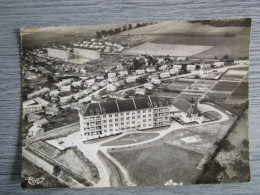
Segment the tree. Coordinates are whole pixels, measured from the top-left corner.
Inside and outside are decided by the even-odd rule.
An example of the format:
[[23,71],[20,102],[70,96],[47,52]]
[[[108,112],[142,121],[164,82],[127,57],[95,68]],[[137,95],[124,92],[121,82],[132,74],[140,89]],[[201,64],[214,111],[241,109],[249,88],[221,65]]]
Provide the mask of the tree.
[[47,80],[49,83],[53,83],[54,81],[54,79],[52,75],[48,74],[47,79]]
[[128,27],[129,30],[132,29],[132,24],[129,24]]
[[53,175],[58,176],[60,174],[61,170],[59,166],[57,165],[56,164],[53,168]]
[[223,56],[224,60],[228,60],[229,58],[229,56],[227,55],[225,55]]

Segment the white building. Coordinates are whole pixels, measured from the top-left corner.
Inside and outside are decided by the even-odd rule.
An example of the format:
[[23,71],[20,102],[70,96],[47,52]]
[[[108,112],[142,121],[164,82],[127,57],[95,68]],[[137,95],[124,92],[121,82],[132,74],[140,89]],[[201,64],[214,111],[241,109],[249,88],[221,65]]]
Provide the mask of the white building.
[[188,71],[192,71],[196,70],[196,65],[195,65],[189,64],[191,65],[187,65],[187,69]]
[[72,97],[71,95],[67,96],[60,97],[60,103],[63,104],[67,103],[67,102],[71,101]]
[[116,91],[117,89],[117,87],[113,84],[108,84],[107,86],[107,90],[110,91]]
[[166,71],[168,67],[168,65],[161,65],[163,66],[159,67],[159,70],[162,71]]
[[63,86],[71,84],[72,80],[70,79],[65,79],[55,84],[56,87],[61,88]]
[[142,88],[136,88],[135,90],[135,94],[144,95],[146,94],[146,89]]
[[73,54],[78,57],[80,58],[84,58],[92,60],[95,60],[100,59],[100,51],[96,50],[92,50],[79,48],[73,48]]
[[95,91],[99,89],[99,85],[97,84],[95,84],[90,87]]
[[224,62],[220,62],[222,61],[218,62],[214,62],[213,65],[216,67],[223,67],[224,66]]
[[70,53],[69,49],[61,49],[51,48],[47,48],[47,53],[48,57],[60,59],[67,61],[69,59]]
[[151,73],[156,72],[156,68],[154,67],[147,67],[146,70],[147,73]]
[[169,70],[170,74],[177,74],[181,71],[178,69],[171,69]]
[[60,88],[61,92],[70,92],[71,90],[71,86],[69,85],[67,86],[63,86]]
[[120,80],[114,83],[113,84],[117,87],[119,87],[125,85],[125,81],[124,80]]
[[174,69],[181,70],[182,69],[182,65],[173,65],[172,68]]
[[182,98],[180,98],[176,100],[170,108],[170,112],[172,112],[174,116],[175,117],[179,118],[183,123],[187,123],[196,122],[200,124],[203,122],[204,118],[204,117],[194,105]]
[[74,87],[78,87],[82,85],[82,80],[78,80],[80,81],[75,81],[71,83],[71,86]]
[[41,89],[33,92],[33,93],[28,94],[27,97],[28,99],[33,98],[38,96],[43,95],[49,92],[51,90],[49,88],[45,87]]
[[114,82],[118,81],[118,77],[110,77],[112,78],[108,78],[108,80],[110,83],[114,83]]
[[149,97],[120,100],[115,100],[106,102],[92,103],[83,108],[79,112],[81,137],[82,141],[86,141],[98,138],[117,134],[133,130],[140,130],[163,126],[170,125],[169,116],[169,106],[168,102],[161,98],[154,96],[147,96]]
[[115,78],[117,76],[116,73],[108,73],[108,79],[111,78]]
[[160,73],[160,78],[166,78],[170,77],[170,72],[164,72]]
[[83,85],[88,86],[89,86],[93,85],[96,81],[95,78],[93,78],[91,79],[85,80],[85,84]]
[[158,78],[152,78],[151,81],[152,84],[160,85],[161,84],[161,80]]
[[128,71],[119,71],[118,73],[120,77],[123,77],[128,75]]
[[200,75],[209,75],[213,73],[212,69],[207,67],[203,68],[201,68],[200,71]]
[[129,83],[136,82],[136,81],[138,77],[136,76],[130,76],[126,78],[126,82]]
[[44,118],[43,118],[39,120],[38,120],[33,123],[33,126],[38,127],[43,127],[41,126],[48,123],[48,120]]
[[34,113],[31,113],[27,115],[27,118],[28,122],[33,122],[41,119],[43,117]]
[[145,69],[139,69],[137,70],[136,71],[137,76],[138,75],[145,74]]
[[39,135],[43,133],[44,131],[44,129],[40,127],[36,126],[33,125],[30,129],[29,127],[27,138],[30,137]]
[[35,102],[43,106],[44,107],[48,106],[50,103],[47,101],[39,97],[37,97],[33,99]]
[[75,100],[79,100],[77,99],[84,97],[85,95],[84,91],[79,92],[74,94],[72,94],[72,96]]
[[46,114],[54,116],[59,114],[59,109],[55,107],[47,107],[46,106],[45,111]]
[[249,60],[234,60],[234,64],[237,65],[249,65]]
[[176,60],[179,61],[183,61],[187,60],[187,57],[177,57]]
[[154,85],[150,83],[145,83],[144,86],[145,90],[146,89],[152,90],[154,87]]
[[49,92],[49,96],[54,97],[58,96],[60,92],[57,90],[53,90]]
[[38,103],[33,100],[30,100],[23,102],[23,115],[30,113],[34,113],[35,111],[35,113],[43,111],[42,110],[42,105]]

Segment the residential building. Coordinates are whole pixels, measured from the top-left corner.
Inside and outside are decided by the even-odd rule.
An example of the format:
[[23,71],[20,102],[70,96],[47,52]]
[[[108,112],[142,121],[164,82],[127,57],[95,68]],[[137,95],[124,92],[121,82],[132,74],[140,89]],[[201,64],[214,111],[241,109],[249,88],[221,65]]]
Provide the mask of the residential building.
[[38,103],[33,100],[30,100],[23,102],[23,115],[30,113],[34,113],[35,111],[35,113],[43,111],[42,110],[43,105],[42,107],[42,105]]
[[54,116],[59,114],[59,109],[55,107],[46,107],[45,109],[45,113],[50,115]]
[[108,81],[111,83],[118,81],[118,77],[110,77],[112,78],[108,78]]
[[178,74],[180,71],[180,69],[173,69],[173,68],[169,70],[170,74]]
[[159,68],[160,71],[166,71],[168,67],[168,65],[164,64],[166,65],[163,65],[160,67]]
[[164,72],[160,73],[160,78],[166,78],[170,77],[170,72]]
[[249,60],[234,60],[234,64],[237,65],[249,65]]
[[161,80],[158,78],[152,78],[151,81],[152,84],[160,85],[161,84]]
[[128,71],[124,70],[125,71],[119,71],[118,73],[120,77],[123,77],[128,75]]
[[177,57],[176,60],[179,61],[183,61],[187,60],[187,57]]
[[144,95],[146,94],[146,89],[142,88],[136,88],[135,90],[135,94]]
[[42,134],[44,131],[44,129],[40,127],[36,126],[33,125],[30,129],[29,127],[27,138],[34,136],[36,136]]
[[154,87],[155,86],[151,83],[145,83],[144,86],[145,90],[146,89],[152,90]]
[[33,123],[33,126],[38,127],[43,127],[41,126],[48,123],[48,120],[44,118],[43,118],[39,120],[38,120]]
[[76,100],[78,100],[80,98],[85,96],[85,95],[84,91],[80,91],[80,92],[73,94],[72,93],[72,97]]
[[170,125],[169,116],[169,106],[168,102],[164,99],[156,96],[149,96],[142,98],[137,98],[122,100],[115,100],[103,102],[94,103],[90,103],[79,111],[80,125],[81,137],[82,141],[86,141],[98,138],[117,134],[132,130],[140,130],[163,126]]
[[60,92],[57,90],[53,90],[49,92],[49,96],[53,97],[57,97],[58,96]]
[[199,111],[194,104],[192,104],[184,99],[182,98],[180,98],[176,100],[170,108],[170,112],[173,113],[173,116],[178,118],[179,119],[184,123],[187,123],[196,122],[200,124],[203,122],[204,118],[204,117]]
[[108,73],[108,79],[111,78],[113,78],[117,76],[116,73]]
[[65,79],[55,84],[56,87],[60,88],[66,85],[67,85],[71,84],[72,80],[73,79]]
[[82,80],[78,80],[80,81],[75,81],[71,83],[71,86],[74,87],[80,87],[82,84]]
[[126,82],[129,83],[136,82],[136,81],[138,77],[136,76],[130,76],[126,78]]
[[209,75],[213,73],[211,68],[205,67],[204,69],[204,67],[200,69],[200,75]]
[[72,97],[71,95],[67,96],[60,97],[60,103],[63,104],[67,103],[67,102],[71,101]]
[[95,78],[93,78],[91,79],[85,80],[85,86],[89,86],[93,85],[96,81]]
[[146,70],[147,73],[151,73],[156,72],[156,68],[154,67],[147,67]]
[[187,71],[192,71],[196,70],[196,65],[189,64],[191,65],[187,65]]
[[80,58],[84,58],[92,60],[95,60],[100,59],[100,51],[96,50],[92,50],[79,48],[73,48],[73,54],[78,57]]
[[70,53],[69,49],[61,49],[51,48],[47,48],[47,53],[48,57],[56,58],[59,59],[67,61],[69,59]]
[[145,69],[139,69],[137,70],[136,71],[137,76],[138,75],[145,74]]
[[222,61],[218,62],[214,62],[213,65],[216,67],[223,67],[224,66],[224,62],[220,62]]
[[70,92],[71,90],[71,86],[69,85],[67,86],[63,86],[60,88],[61,92]]
[[117,87],[113,84],[108,84],[107,86],[107,90],[110,91],[116,91],[117,89]]
[[113,84],[117,87],[119,87],[125,85],[125,81],[124,80],[120,80],[114,83]]
[[38,96],[43,95],[49,92],[51,90],[47,87],[45,87],[40,89],[36,91],[34,91],[34,92],[27,95],[27,97],[28,99],[33,98]]
[[99,88],[98,84],[94,84],[94,86],[93,84],[91,88],[95,91],[99,89]]
[[99,80],[104,80],[105,76],[104,74],[100,74],[96,76],[96,79]]
[[172,68],[174,69],[181,70],[182,69],[182,65],[173,65]]
[[28,122],[33,122],[41,119],[43,117],[34,113],[31,113],[27,115],[27,118]]

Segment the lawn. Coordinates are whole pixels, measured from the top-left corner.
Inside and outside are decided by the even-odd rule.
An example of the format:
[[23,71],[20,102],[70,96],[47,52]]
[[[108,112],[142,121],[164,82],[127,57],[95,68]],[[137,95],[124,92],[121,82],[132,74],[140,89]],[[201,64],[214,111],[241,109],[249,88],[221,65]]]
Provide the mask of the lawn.
[[105,142],[107,143],[102,144],[102,146],[118,146],[123,145],[132,144],[149,140],[154,138],[158,136],[160,134],[156,133],[133,133],[121,137],[111,141]]
[[120,162],[127,170],[132,180],[139,186],[144,186],[163,185],[171,179],[175,182],[182,182],[185,184],[190,184],[194,183],[196,179],[200,172],[200,170],[196,169],[197,165],[203,156],[200,154],[163,143],[158,143],[158,144],[148,147],[131,150],[123,151],[114,151],[109,153]]

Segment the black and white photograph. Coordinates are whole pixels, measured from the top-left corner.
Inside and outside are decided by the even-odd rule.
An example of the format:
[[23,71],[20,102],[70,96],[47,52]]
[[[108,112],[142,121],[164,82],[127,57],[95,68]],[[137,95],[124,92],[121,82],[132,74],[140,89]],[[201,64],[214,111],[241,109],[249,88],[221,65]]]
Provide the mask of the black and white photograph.
[[249,159],[249,54],[251,23],[251,18],[180,21],[137,22],[118,24],[109,24],[20,28],[21,46],[22,98],[22,153],[21,184],[23,189],[48,188],[83,188],[153,186],[178,186],[196,184],[214,184],[251,182]]

